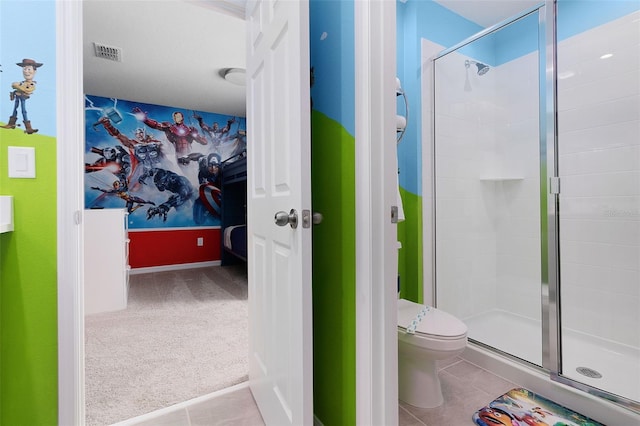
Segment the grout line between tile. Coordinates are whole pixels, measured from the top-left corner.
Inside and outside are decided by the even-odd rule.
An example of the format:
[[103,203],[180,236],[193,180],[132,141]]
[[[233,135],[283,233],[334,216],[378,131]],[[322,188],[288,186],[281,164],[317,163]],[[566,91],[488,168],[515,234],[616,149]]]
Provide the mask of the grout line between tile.
[[413,418],[419,422],[419,424],[426,426],[427,426],[425,423],[410,412],[400,405],[399,404],[399,409],[403,410],[405,412],[411,416]]

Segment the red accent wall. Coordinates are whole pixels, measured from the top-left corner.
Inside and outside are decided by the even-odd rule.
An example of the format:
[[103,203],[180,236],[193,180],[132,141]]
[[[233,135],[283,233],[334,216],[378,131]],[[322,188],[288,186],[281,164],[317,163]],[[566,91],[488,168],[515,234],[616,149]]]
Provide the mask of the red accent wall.
[[[129,263],[132,269],[138,268],[171,265],[190,263],[217,261],[221,259],[220,252],[220,229],[203,228],[203,229],[169,230],[129,231],[128,235],[130,240],[129,249]],[[198,246],[196,241],[199,237],[203,238],[203,246]]]

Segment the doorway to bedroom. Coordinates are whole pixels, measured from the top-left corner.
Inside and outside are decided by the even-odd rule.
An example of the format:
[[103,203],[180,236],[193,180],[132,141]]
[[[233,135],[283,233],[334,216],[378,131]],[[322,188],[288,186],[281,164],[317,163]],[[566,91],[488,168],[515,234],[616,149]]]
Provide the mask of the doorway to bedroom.
[[86,425],[111,424],[145,414],[244,382],[247,378],[247,277],[245,264],[227,266],[215,266],[175,271],[152,272],[131,275],[128,305],[125,310],[89,315],[85,316],[85,359]]
[[[164,266],[133,269],[128,275],[128,292],[126,309],[85,315],[85,407],[87,424],[112,424],[232,386],[247,379],[247,274],[245,261],[225,259],[218,241],[222,238],[222,225],[190,229],[201,234],[193,237],[193,246],[217,252],[214,260],[155,263]],[[197,118],[198,111],[214,111],[237,118],[227,130],[238,135],[244,122],[244,87],[234,85],[212,72],[211,79],[220,80],[225,85],[212,97],[203,84],[194,94],[188,82],[202,80],[195,72],[175,71],[185,64],[196,69],[212,69],[211,55],[201,53],[208,40],[213,40],[214,46],[205,50],[229,61],[229,67],[240,67],[245,64],[229,58],[244,57],[244,21],[200,2],[119,2],[93,1],[83,3],[85,95],[93,100],[98,96],[113,101],[125,121],[133,116],[131,108],[123,108],[126,100],[183,111],[185,123],[205,136],[204,128]],[[199,165],[196,157],[187,165],[179,163],[178,150],[165,140],[165,135],[140,121],[139,127],[160,140],[176,160],[175,168],[161,167],[178,175],[188,168],[195,176]],[[147,36],[148,29],[168,20],[179,24],[182,43],[177,48],[155,31],[152,42]],[[120,62],[94,58],[93,42],[100,42],[121,48]],[[104,111],[96,111],[96,117],[87,118],[87,133],[102,133],[115,145],[127,146],[101,125],[90,127]],[[131,214],[137,220],[163,224],[162,215],[148,216],[148,208],[161,204],[156,200],[154,205],[143,205]],[[241,92],[242,110],[232,101],[227,101],[229,112],[217,106],[201,106],[203,102],[219,105],[219,98]],[[221,19],[236,24],[238,31],[228,28],[225,34],[211,35],[209,27],[222,28],[214,23]],[[134,130],[123,127],[117,116],[111,123],[132,141]],[[239,147],[221,137],[219,151],[227,154]],[[156,69],[174,77],[169,84],[153,80]],[[109,76],[98,76],[87,61],[101,60],[99,68]],[[145,182],[136,184],[155,188],[159,183],[152,174]],[[177,245],[163,248],[178,255],[186,252]],[[168,188],[161,193],[168,202],[177,193]],[[129,228],[129,238],[133,240],[143,232]],[[169,223],[179,209],[169,205]],[[161,232],[182,232],[186,229],[169,227]],[[177,53],[166,55],[157,52],[182,52],[188,59],[182,59]],[[85,270],[85,277],[101,273],[94,270]],[[148,58],[143,66],[132,66],[142,58]],[[205,149],[194,142],[192,153]],[[123,95],[118,89],[133,84]],[[201,114],[205,120],[205,127],[212,120],[205,114]],[[193,25],[206,18],[208,25]],[[157,248],[150,244],[147,254]],[[180,95],[170,95],[178,87]],[[98,28],[107,28],[107,32],[99,33]],[[98,87],[93,82],[97,79],[102,81]],[[104,249],[100,256],[109,256]],[[214,190],[206,194],[215,197]],[[183,40],[197,40],[191,44]]]

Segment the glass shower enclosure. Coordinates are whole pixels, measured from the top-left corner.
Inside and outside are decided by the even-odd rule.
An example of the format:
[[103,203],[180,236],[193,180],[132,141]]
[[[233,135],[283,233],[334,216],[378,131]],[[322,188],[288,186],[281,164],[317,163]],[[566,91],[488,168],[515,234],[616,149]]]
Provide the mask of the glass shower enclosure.
[[553,379],[640,411],[640,13],[637,2],[623,2],[558,0],[546,2],[438,54],[432,61],[432,137],[431,156],[433,281],[435,305],[465,320],[471,341],[548,371]]

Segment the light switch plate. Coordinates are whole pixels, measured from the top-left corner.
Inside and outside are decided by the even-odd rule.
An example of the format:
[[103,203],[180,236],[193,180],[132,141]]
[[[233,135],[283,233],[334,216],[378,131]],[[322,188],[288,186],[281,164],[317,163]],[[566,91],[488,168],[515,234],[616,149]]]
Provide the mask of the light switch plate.
[[8,178],[36,178],[35,157],[35,147],[20,147],[8,146]]

